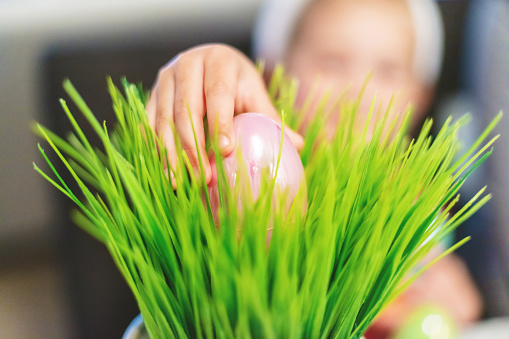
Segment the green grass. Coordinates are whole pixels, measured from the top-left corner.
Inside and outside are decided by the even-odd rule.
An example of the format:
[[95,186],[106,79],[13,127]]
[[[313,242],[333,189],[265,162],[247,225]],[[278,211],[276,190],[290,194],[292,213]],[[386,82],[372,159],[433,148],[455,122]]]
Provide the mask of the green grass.
[[[394,128],[391,138],[387,137],[390,124],[381,120],[369,142],[365,136],[366,131],[356,131],[353,127],[357,104],[340,101],[341,115],[337,134],[331,142],[323,136],[326,112],[321,109],[308,127],[301,156],[305,169],[308,194],[306,199],[302,189],[289,212],[276,207],[272,193],[273,181],[269,177],[255,203],[246,198],[238,209],[237,193],[227,187],[223,168],[218,165],[222,204],[215,224],[202,174],[200,180],[186,170],[187,159],[178,142],[179,168],[173,169],[178,186],[174,191],[162,164],[167,161],[166,151],[149,126],[145,110],[147,95],[139,88],[123,80],[123,94],[107,79],[117,120],[111,131],[98,121],[69,81],[64,81],[64,88],[102,141],[101,150],[90,144],[62,99],[62,105],[75,130],[66,141],[39,124],[36,132],[45,139],[69,171],[79,187],[80,192],[72,192],[55,169],[40,145],[40,151],[53,172],[51,178],[35,165],[35,169],[78,206],[72,216],[77,224],[105,244],[135,297],[151,338],[359,338],[377,314],[418,276],[411,271],[431,249],[491,197],[481,192],[455,214],[449,213],[457,198],[458,191],[468,174],[488,156],[495,138],[485,141],[499,119],[500,114],[480,137],[478,141],[457,160],[459,151],[458,131],[467,120],[447,121],[436,136],[430,136],[431,119],[425,123],[417,139],[410,141],[407,136],[409,113],[403,126]],[[268,90],[290,127],[298,128],[300,115],[293,105],[297,86],[277,69]],[[266,244],[267,227],[273,228],[271,242]],[[307,200],[307,211],[303,215],[301,206]],[[445,254],[461,245],[463,241],[450,248]]]

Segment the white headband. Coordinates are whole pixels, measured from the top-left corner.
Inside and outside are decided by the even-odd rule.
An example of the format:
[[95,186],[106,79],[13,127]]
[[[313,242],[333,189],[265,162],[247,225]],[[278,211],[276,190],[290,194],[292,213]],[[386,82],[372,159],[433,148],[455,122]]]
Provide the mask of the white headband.
[[[269,66],[273,66],[276,62],[281,62],[290,41],[296,23],[305,7],[311,0],[267,0],[261,9],[255,27],[253,35],[253,53],[255,58],[263,58]],[[444,33],[442,18],[437,3],[432,0],[406,0],[411,15],[415,33],[415,46],[414,69],[417,75],[424,83],[432,85],[436,83],[440,74],[443,55]]]

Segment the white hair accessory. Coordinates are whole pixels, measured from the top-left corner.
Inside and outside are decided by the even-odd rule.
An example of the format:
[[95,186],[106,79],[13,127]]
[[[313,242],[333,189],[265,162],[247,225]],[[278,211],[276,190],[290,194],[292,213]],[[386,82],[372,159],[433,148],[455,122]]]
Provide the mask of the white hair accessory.
[[441,70],[444,46],[444,31],[442,17],[436,1],[430,0],[406,0],[409,10],[411,14],[414,27],[415,40],[414,55],[414,70],[419,78],[427,84],[435,84],[438,80]]
[[301,15],[302,11],[311,0],[266,0],[259,13],[253,34],[253,55],[257,58],[263,58],[269,66],[274,66],[275,63],[281,62],[290,42],[297,21]]
[[[256,23],[253,35],[253,53],[255,58],[263,58],[269,66],[273,66],[276,62],[281,62],[288,47],[297,21],[300,17],[302,11],[311,0],[267,0],[262,7]],[[419,78],[427,84],[433,85],[437,82],[441,69],[444,44],[444,32],[441,14],[436,1],[430,0],[406,0],[411,15],[415,33],[415,43],[414,70]]]

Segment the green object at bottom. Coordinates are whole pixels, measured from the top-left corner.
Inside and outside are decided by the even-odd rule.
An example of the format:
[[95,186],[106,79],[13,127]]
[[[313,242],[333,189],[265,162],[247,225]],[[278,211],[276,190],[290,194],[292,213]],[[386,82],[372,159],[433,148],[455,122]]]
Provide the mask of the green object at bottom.
[[405,322],[401,329],[397,333],[393,339],[406,339],[410,338],[415,339],[454,339],[459,338],[459,333],[456,325],[450,316],[441,308],[434,306],[425,306],[418,309],[411,314]]

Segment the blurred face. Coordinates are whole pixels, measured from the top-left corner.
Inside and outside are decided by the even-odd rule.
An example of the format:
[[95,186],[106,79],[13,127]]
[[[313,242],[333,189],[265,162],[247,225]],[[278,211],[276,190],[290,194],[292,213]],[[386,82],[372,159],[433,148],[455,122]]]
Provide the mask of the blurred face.
[[318,95],[330,90],[336,99],[348,86],[347,98],[356,98],[369,73],[373,72],[359,109],[361,119],[366,116],[375,92],[381,108],[385,110],[393,94],[396,96],[395,112],[401,111],[410,101],[418,107],[414,120],[419,119],[419,113],[425,111],[424,86],[418,82],[413,73],[414,32],[410,14],[404,0],[321,0],[314,3],[304,15],[297,28],[286,58],[286,66],[289,72],[300,80],[298,104],[302,104],[313,84],[319,84]]

